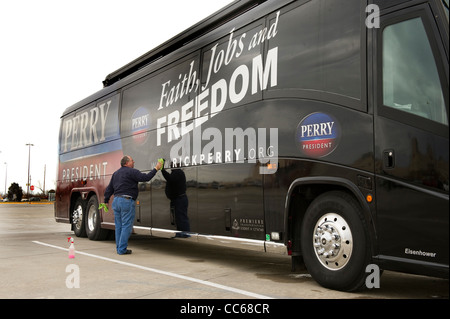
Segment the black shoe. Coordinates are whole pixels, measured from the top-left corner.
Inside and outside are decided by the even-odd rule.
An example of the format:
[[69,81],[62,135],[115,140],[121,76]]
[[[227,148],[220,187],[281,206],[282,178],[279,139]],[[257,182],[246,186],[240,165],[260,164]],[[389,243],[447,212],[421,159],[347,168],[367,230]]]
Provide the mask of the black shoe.
[[132,250],[127,249],[126,252],[124,252],[123,254],[119,254],[121,255],[132,254]]

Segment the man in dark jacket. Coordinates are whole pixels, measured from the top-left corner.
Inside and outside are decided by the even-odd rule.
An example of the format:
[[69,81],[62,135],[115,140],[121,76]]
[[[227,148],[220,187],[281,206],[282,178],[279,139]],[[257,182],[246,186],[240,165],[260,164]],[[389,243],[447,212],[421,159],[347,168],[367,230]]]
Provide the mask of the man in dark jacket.
[[111,180],[104,193],[104,202],[108,204],[110,197],[114,194],[114,199],[112,205],[114,211],[115,221],[115,229],[116,247],[118,255],[131,254],[131,250],[127,249],[128,245],[128,240],[131,234],[133,227],[135,215],[135,202],[138,195],[138,183],[149,181],[156,175],[157,171],[161,169],[162,165],[159,161],[153,170],[146,174],[134,168],[134,161],[131,156],[126,155],[121,159],[121,168],[116,171],[112,176]]

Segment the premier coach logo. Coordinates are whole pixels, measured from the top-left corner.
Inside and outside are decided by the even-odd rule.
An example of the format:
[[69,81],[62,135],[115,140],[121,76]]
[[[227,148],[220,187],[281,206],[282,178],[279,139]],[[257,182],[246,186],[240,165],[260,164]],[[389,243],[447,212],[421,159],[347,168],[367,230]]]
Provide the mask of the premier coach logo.
[[310,114],[303,119],[297,127],[296,136],[296,141],[299,148],[304,155],[316,158],[323,157],[328,155],[335,150],[338,145],[341,131],[339,123],[331,116],[327,114],[318,112]]

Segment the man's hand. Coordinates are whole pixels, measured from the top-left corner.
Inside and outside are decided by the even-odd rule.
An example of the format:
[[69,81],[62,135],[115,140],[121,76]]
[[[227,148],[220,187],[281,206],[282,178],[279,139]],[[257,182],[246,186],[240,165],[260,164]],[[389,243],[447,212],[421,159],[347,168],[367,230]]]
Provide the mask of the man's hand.
[[106,214],[109,210],[108,207],[105,203],[104,203],[100,203],[98,208],[99,210],[103,209]]
[[164,159],[160,158],[159,160],[158,158],[158,162],[156,166],[155,167],[156,170],[160,170],[164,168]]

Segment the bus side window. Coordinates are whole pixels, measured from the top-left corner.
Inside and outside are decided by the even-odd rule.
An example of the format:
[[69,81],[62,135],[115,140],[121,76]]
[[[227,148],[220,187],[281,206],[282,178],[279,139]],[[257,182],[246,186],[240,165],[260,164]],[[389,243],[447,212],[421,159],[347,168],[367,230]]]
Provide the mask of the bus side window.
[[383,105],[400,111],[407,112],[448,126],[445,103],[437,67],[426,31],[421,18],[418,17],[387,26],[383,31]]

